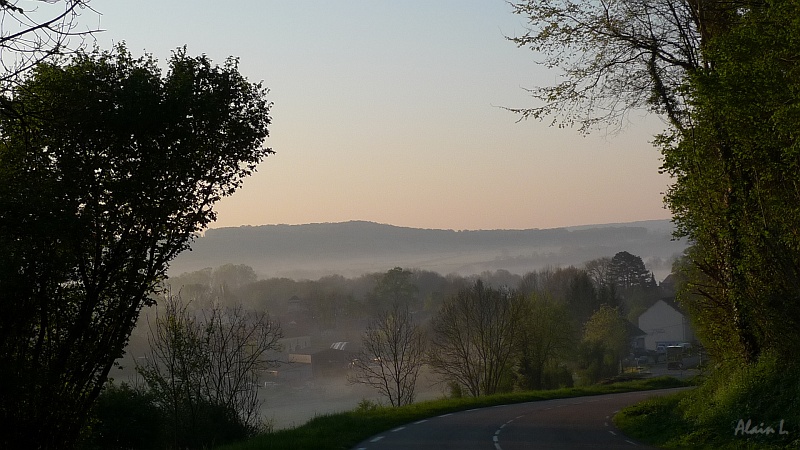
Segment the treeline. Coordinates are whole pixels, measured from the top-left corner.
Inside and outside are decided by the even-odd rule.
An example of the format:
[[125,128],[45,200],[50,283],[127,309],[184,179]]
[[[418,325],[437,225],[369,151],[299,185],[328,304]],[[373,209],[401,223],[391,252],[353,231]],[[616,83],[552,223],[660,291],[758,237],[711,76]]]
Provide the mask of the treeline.
[[[333,328],[341,318],[364,319],[399,297],[406,299],[412,311],[425,314],[438,311],[445,299],[480,280],[488,287],[517,290],[524,295],[535,294],[547,297],[568,307],[577,324],[582,324],[602,303],[618,307],[626,318],[633,321],[661,295],[653,275],[645,266],[641,258],[625,251],[614,256],[592,260],[579,267],[574,266],[549,268],[520,275],[504,270],[488,271],[470,276],[444,275],[432,271],[396,268],[386,272],[368,273],[352,279],[337,275],[325,276],[315,280],[297,280],[283,277],[259,279],[254,269],[246,265],[227,264],[214,269],[210,268],[182,274],[168,280],[171,291],[198,308],[208,307],[215,302],[224,305],[241,305],[247,309],[268,311],[272,316],[281,316],[287,312],[290,301],[298,302],[311,313],[320,329]],[[670,287],[664,295],[673,293]]]

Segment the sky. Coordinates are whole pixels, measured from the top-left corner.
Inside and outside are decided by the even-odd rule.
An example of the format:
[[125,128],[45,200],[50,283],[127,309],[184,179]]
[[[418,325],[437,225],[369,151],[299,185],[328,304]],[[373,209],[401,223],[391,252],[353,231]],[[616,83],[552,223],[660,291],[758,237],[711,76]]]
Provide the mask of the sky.
[[560,72],[536,65],[536,55],[509,42],[506,37],[524,32],[524,19],[513,14],[505,0],[326,0],[240,0],[233,2],[202,0],[91,0],[92,12],[84,12],[82,23],[105,30],[95,37],[101,49],[123,41],[135,56],[147,52],[164,62],[175,48],[186,46],[189,54],[205,54],[220,64],[229,56],[239,57],[241,73],[268,88],[273,122],[265,145],[275,150],[245,182],[241,190],[217,204],[218,219],[210,228],[250,225],[319,223],[364,220],[407,227],[462,230],[547,228],[670,218],[662,203],[670,178],[659,174],[660,154],[649,142],[664,126],[658,118],[636,112],[621,132],[612,134],[601,130],[584,137],[576,129],[549,127],[547,122],[524,120],[505,109],[536,106],[524,89],[557,82]]

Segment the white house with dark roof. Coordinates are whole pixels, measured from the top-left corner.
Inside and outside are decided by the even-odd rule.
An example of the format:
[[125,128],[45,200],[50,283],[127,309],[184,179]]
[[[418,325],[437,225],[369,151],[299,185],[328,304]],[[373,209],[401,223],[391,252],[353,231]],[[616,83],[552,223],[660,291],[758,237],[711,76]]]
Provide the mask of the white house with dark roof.
[[670,299],[660,299],[638,317],[638,328],[645,332],[644,345],[647,350],[656,350],[660,344],[666,347],[672,345],[680,345],[684,343],[691,343],[695,338],[689,319],[677,303]]

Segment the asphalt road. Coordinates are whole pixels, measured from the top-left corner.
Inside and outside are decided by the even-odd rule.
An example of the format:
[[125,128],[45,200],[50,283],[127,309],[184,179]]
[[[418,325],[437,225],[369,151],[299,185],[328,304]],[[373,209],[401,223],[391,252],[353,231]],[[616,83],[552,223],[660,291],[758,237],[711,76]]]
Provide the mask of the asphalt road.
[[459,450],[585,449],[644,449],[649,448],[622,435],[612,424],[611,418],[619,409],[650,397],[670,393],[684,388],[615,394],[525,403],[477,409],[444,415],[420,421],[379,434],[357,445],[353,450],[444,450],[448,449]]

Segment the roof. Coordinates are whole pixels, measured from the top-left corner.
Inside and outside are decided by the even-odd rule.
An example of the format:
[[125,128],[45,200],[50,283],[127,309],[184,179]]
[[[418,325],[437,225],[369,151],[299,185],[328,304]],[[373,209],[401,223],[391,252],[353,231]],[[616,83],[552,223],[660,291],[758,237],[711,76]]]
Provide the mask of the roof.
[[670,297],[663,297],[659,299],[678,312],[685,316],[689,316],[688,315],[684,308],[679,304],[674,296]]
[[343,350],[347,349],[349,342],[336,342],[332,344],[331,344],[330,348],[332,349],[339,350]]
[[630,337],[646,336],[648,334],[635,325],[629,321],[625,319],[626,334]]

